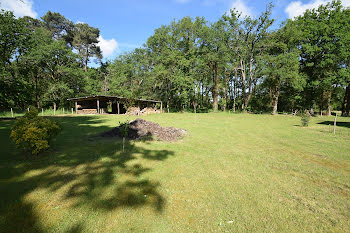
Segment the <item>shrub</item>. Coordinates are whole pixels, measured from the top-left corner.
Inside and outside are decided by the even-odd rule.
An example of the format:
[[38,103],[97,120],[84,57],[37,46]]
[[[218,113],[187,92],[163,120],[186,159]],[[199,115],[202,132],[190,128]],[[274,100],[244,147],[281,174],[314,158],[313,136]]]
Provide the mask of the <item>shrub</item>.
[[33,155],[36,155],[45,150],[49,148],[49,143],[50,139],[58,133],[60,128],[56,123],[44,118],[38,117],[38,112],[36,108],[32,108],[21,118],[17,119],[13,127],[10,135],[11,139],[16,143],[17,148],[24,150],[24,151]]
[[309,124],[310,118],[310,114],[307,112],[303,114],[301,120],[302,125],[303,127],[307,127]]

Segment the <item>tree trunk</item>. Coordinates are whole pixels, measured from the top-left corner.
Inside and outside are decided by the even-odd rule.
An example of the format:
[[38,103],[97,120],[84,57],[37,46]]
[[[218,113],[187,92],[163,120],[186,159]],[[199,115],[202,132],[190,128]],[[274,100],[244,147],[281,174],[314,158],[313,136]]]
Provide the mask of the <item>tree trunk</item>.
[[89,58],[88,53],[88,47],[86,50],[86,55],[84,63],[84,71],[87,72],[87,66]]
[[233,100],[233,83],[229,78],[228,85],[228,97],[229,101]]
[[196,100],[193,100],[194,113],[196,113],[196,110],[197,104]]
[[84,66],[84,72],[87,72],[87,65],[88,61],[86,60],[85,59]]
[[245,107],[246,109],[248,105],[251,97],[252,95],[253,78],[254,74],[253,73],[253,56],[251,55],[250,59],[249,76],[248,89],[248,94],[245,95],[244,103]]
[[271,114],[274,115],[276,114],[278,105],[278,100],[280,93],[280,87],[278,86],[276,87],[275,87],[271,94],[271,98],[272,98],[271,100],[272,110]]
[[200,102],[201,106],[203,106],[203,97],[204,93],[203,84],[201,81],[201,104]]
[[327,101],[327,115],[330,116],[331,114],[331,91],[328,92]]
[[234,89],[233,94],[233,112],[235,112],[236,98],[237,87],[236,83],[237,77],[237,68],[235,68],[235,78],[233,82]]
[[213,96],[213,111],[216,112],[218,111],[218,83],[219,79],[218,74],[218,65],[216,62],[214,66],[213,65],[214,74],[214,78],[213,76],[214,80],[213,79],[214,83],[213,90],[212,92]]
[[225,86],[224,91],[224,98],[225,100],[223,108],[224,113],[226,111],[228,96],[228,81],[227,74],[225,71],[224,78],[225,80],[224,81],[225,85],[224,83]]
[[243,60],[241,58],[240,64],[241,62],[241,67],[240,67],[242,75],[241,79],[242,81],[242,108],[243,112],[246,108],[245,102],[246,96],[246,72]]
[[209,88],[206,88],[206,107],[208,112],[209,110],[209,101],[210,103],[209,94]]
[[349,82],[347,87],[346,88],[343,104],[342,109],[342,116],[350,116],[350,82]]
[[39,77],[35,76],[35,94],[37,107],[39,110],[40,106],[39,96],[38,89],[38,78]]
[[320,110],[320,116],[324,115],[323,114],[322,110],[323,112],[323,104],[324,100],[323,102],[324,98],[324,94],[323,94],[319,104]]

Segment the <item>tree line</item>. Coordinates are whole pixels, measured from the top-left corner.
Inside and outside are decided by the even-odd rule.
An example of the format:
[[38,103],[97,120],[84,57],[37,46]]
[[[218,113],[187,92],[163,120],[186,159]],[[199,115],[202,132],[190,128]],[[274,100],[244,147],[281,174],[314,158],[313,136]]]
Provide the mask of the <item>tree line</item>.
[[0,94],[0,107],[3,111],[11,107],[16,108],[25,108],[32,104],[38,107],[45,107],[54,103],[63,105],[67,104],[66,99],[73,96],[90,94],[97,84],[103,77],[103,65],[98,69],[88,69],[88,62],[92,59],[101,60],[102,56],[100,48],[98,45],[99,29],[92,27],[85,23],[79,23],[75,24],[60,14],[48,11],[40,20],[26,16],[16,19],[12,12],[6,11],[1,11],[0,16]]
[[[17,19],[9,12],[1,12],[1,30],[9,30],[6,34],[1,33],[0,43],[2,54],[1,67],[1,108],[17,105],[27,105],[34,102],[38,106],[56,102],[64,104],[67,97],[99,94],[124,96],[130,98],[142,98],[162,100],[168,112],[194,109],[196,111],[220,110],[262,112],[293,112],[306,110],[330,113],[331,109],[342,110],[343,115],[349,115],[350,99],[349,49],[350,39],[350,10],[342,6],[340,1],[333,1],[316,9],[308,10],[302,15],[292,20],[288,20],[279,26],[275,26],[271,14],[272,7],[270,3],[258,18],[244,17],[234,9],[215,22],[209,22],[203,17],[192,18],[186,17],[158,28],[142,47],[121,55],[111,62],[101,63],[101,49],[97,46],[99,30],[86,24],[74,24],[58,13],[49,12],[39,20],[26,17]],[[99,68],[88,68],[89,59],[98,59],[101,65]]]

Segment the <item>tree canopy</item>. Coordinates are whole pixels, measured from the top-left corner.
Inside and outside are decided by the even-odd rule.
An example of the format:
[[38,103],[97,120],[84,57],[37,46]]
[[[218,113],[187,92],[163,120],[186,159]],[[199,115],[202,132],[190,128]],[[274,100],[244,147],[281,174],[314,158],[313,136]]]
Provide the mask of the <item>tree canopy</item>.
[[[109,62],[103,64],[101,50],[98,45],[100,33],[99,29],[84,23],[75,24],[61,14],[49,11],[40,19],[33,19],[29,17],[17,18],[10,12],[2,11],[0,15],[0,51],[1,55],[0,86],[0,108],[25,107],[34,103],[39,107],[54,103],[63,105],[67,104],[65,99],[74,96],[105,94],[123,96],[131,98],[146,98],[162,100],[168,111],[179,111],[192,109],[196,111],[221,110],[264,112],[290,112],[307,110],[320,111],[342,110],[343,115],[349,115],[350,107],[350,75],[349,70],[350,18],[349,9],[342,6],[340,1],[333,1],[316,9],[308,10],[302,15],[294,19],[290,19],[279,26],[274,25],[274,20],[271,16],[272,4],[267,5],[266,10],[257,17],[244,17],[234,9],[224,15],[215,22],[209,22],[203,17],[192,18],[188,17],[173,21],[155,30],[142,47],[123,54]],[[91,68],[87,65],[94,58],[102,64],[97,68]]]

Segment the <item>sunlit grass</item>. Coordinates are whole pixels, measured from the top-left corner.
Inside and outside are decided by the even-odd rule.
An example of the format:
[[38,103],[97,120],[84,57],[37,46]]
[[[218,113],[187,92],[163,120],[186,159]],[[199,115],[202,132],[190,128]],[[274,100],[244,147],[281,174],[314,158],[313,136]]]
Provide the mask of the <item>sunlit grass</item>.
[[12,121],[0,121],[1,156],[0,161],[0,232],[11,232],[222,232],[350,232],[350,119],[339,117],[335,136],[331,125],[335,117],[322,117],[312,118],[309,127],[301,127],[300,117],[220,113],[196,114],[172,114],[156,114],[143,117],[166,126],[172,126],[187,129],[188,135],[179,141],[171,143],[156,141],[128,142],[125,153],[121,153],[121,141],[113,139],[103,140],[91,140],[90,136],[112,128],[122,121],[136,118],[121,116],[80,116],[53,118],[61,124],[62,131],[52,145],[51,149],[38,158],[27,160],[13,147],[8,138]]

